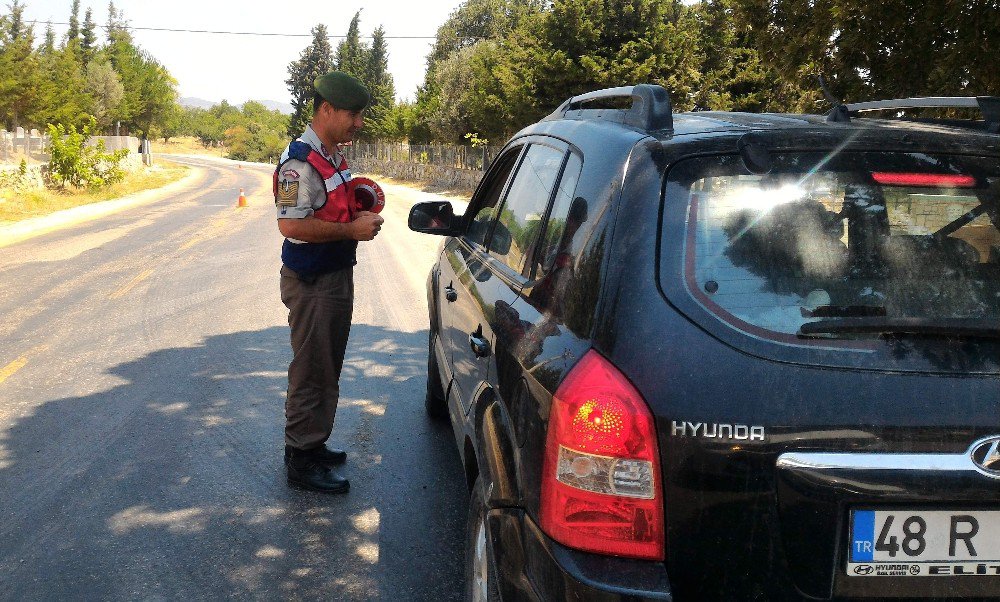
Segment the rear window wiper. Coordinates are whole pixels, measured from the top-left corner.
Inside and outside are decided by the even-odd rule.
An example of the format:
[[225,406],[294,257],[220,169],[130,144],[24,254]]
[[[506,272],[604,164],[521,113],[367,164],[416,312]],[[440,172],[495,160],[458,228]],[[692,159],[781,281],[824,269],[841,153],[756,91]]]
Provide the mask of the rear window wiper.
[[804,323],[796,334],[803,338],[822,338],[822,335],[839,334],[872,334],[885,335],[906,334],[922,336],[983,338],[1000,338],[1000,319],[962,318],[921,318],[899,317],[860,317],[856,318],[837,318]]
[[802,317],[846,318],[869,317],[877,317],[886,315],[886,308],[882,306],[866,305],[850,305],[846,306],[834,305],[822,305],[809,309],[801,306],[800,310]]

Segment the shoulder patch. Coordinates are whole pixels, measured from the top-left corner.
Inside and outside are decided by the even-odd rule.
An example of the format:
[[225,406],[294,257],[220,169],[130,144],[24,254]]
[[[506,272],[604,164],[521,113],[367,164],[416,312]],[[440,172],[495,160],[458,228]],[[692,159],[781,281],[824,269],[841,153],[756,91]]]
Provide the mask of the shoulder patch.
[[300,178],[300,174],[296,170],[292,169],[287,169],[282,172],[283,178],[290,180],[296,180]]
[[295,206],[298,198],[299,182],[285,179],[278,183],[276,198],[276,204],[279,206]]

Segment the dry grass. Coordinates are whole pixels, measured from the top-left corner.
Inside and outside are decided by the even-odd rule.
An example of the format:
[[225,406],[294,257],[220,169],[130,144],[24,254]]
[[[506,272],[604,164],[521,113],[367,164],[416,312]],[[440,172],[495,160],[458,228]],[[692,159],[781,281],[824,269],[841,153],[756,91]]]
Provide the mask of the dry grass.
[[173,154],[202,155],[206,155],[216,157],[224,157],[227,151],[223,148],[205,148],[198,139],[194,137],[178,137],[170,139],[167,143],[161,141],[151,141],[151,148],[154,153]]
[[151,167],[129,174],[122,182],[95,190],[77,190],[73,189],[59,190],[42,189],[17,192],[9,189],[0,189],[0,223],[17,221],[50,213],[60,210],[123,197],[147,190],[158,188],[182,178],[187,172],[187,167],[167,161],[160,161]]

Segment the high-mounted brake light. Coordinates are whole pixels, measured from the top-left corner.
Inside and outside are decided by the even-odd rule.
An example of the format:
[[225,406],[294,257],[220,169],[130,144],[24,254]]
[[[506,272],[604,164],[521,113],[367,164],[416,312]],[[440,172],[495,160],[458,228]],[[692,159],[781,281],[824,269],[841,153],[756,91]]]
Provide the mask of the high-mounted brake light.
[[922,187],[961,188],[971,188],[976,186],[976,181],[974,177],[969,175],[916,173],[875,172],[871,175],[877,183],[884,185]]
[[592,349],[571,370],[555,393],[551,407],[543,469],[540,526],[550,537],[571,548],[611,555],[663,561],[664,557],[664,518],[657,438],[652,413],[641,395],[613,365]]

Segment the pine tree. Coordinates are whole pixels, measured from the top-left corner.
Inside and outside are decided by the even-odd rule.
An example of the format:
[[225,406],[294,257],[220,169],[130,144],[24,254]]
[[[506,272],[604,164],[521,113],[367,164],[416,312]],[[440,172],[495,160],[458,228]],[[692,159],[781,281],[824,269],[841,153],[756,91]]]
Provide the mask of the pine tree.
[[93,59],[97,51],[96,25],[92,16],[92,9],[88,7],[86,11],[80,35],[80,41],[81,55],[84,65],[88,65]]
[[10,12],[7,18],[7,36],[4,42],[5,47],[9,43],[14,43],[20,39],[29,37],[33,40],[33,29],[25,23],[23,14],[25,7],[24,3],[19,0],[14,0],[8,8]]
[[130,44],[132,43],[132,37],[128,25],[128,21],[124,18],[124,13],[116,8],[113,0],[110,0],[108,8],[108,17],[106,29],[107,43],[112,45],[120,41],[124,41]]
[[335,57],[335,63],[336,69],[350,74],[362,80],[367,66],[366,53],[367,49],[360,40],[360,9],[351,20],[346,37],[338,46]]
[[30,117],[41,103],[38,94],[41,78],[37,64],[37,55],[33,52],[34,42],[33,27],[24,22],[24,13],[25,5],[19,0],[14,0],[9,7],[10,13],[0,18],[0,89],[0,124],[11,130],[22,125],[30,125]]
[[73,41],[78,39],[80,31],[79,22],[79,18],[80,0],[73,0],[71,8],[71,13],[69,19],[69,25],[66,37],[67,41]]
[[41,54],[50,55],[55,52],[55,33],[53,29],[51,21],[48,21],[46,25],[45,35],[43,43],[40,49]]
[[334,63],[326,25],[318,24],[312,30],[313,40],[302,52],[299,59],[288,64],[288,78],[285,82],[291,94],[293,113],[288,126],[288,135],[294,137],[300,135],[311,120],[313,99],[315,94],[314,83],[316,78],[332,70]]
[[395,105],[395,90],[393,78],[388,71],[388,49],[386,41],[384,28],[380,26],[373,32],[371,48],[366,49],[366,66],[361,79],[371,93],[372,101],[368,111],[368,124],[362,131],[363,136],[371,138],[380,138],[388,134],[389,124],[384,123]]

